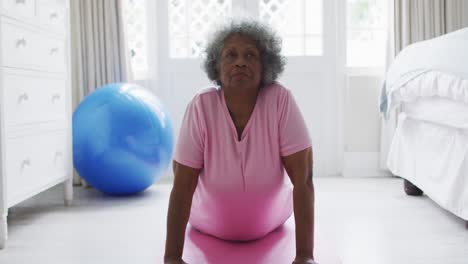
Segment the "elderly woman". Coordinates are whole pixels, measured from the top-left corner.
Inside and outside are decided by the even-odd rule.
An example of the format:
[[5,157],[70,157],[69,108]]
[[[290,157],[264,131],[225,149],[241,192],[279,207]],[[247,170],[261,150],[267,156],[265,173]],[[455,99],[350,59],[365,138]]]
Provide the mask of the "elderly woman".
[[[247,241],[261,238],[280,226],[295,212],[296,256],[292,263],[315,263],[313,254],[314,216],[314,189],[312,179],[312,156],[311,143],[305,123],[290,91],[276,82],[277,77],[283,70],[286,61],[280,54],[281,42],[270,29],[256,22],[246,21],[232,24],[218,31],[207,47],[204,68],[208,76],[218,87],[204,90],[195,95],[187,107],[175,151],[173,166],[175,178],[168,209],[165,263],[185,263],[182,258],[186,227],[188,222],[199,231],[226,240]],[[285,177],[285,169],[290,180]]]

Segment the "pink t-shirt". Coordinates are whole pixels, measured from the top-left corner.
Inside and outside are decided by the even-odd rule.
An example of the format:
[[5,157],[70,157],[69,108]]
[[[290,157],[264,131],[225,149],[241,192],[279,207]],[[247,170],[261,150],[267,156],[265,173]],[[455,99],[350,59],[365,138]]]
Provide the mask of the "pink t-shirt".
[[223,239],[234,240],[250,240],[262,237],[284,223],[291,215],[293,210],[292,195],[292,185],[285,173],[281,158],[305,149],[311,146],[307,128],[299,109],[290,91],[277,83],[260,89],[255,107],[239,141],[234,123],[231,118],[225,101],[223,89],[209,88],[198,93],[188,105],[182,124],[173,160],[193,168],[202,168],[197,188],[194,194],[189,223],[201,231]]

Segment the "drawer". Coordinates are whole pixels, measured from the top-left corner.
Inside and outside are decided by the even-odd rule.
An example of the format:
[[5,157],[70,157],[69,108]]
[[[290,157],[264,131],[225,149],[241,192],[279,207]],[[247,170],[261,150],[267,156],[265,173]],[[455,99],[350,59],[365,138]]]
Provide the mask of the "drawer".
[[40,70],[50,72],[67,72],[66,64],[65,41],[64,39],[50,37],[40,32],[34,31],[22,26],[2,21],[2,34],[1,38],[2,44],[2,48],[3,66],[24,69],[29,69]]
[[2,62],[3,66],[13,67],[20,68],[33,68],[34,64],[33,63],[33,46],[37,45],[37,41],[36,37],[33,32],[21,27],[12,24],[6,23],[5,24],[2,19],[1,25],[2,29],[1,28],[2,56],[3,60]]
[[64,33],[66,26],[66,2],[63,0],[37,0],[37,17],[40,23],[51,27]]
[[38,61],[37,60],[38,69],[51,72],[68,72],[66,65],[66,60],[65,39],[47,38],[42,37],[39,46],[37,57]]
[[70,163],[71,158],[69,142],[69,135],[66,130],[65,131],[52,132],[35,135],[24,136],[15,138],[7,138],[5,142],[6,152],[5,156],[6,162],[6,171],[7,200],[10,205],[16,201],[21,200],[26,196],[44,186],[60,179],[70,174]]
[[8,73],[5,72],[3,76],[4,102],[5,117],[4,117],[7,131],[11,127],[21,125],[41,122],[67,120],[67,96],[66,89],[67,81],[63,79]]
[[8,14],[13,16],[17,16],[21,18],[34,18],[35,14],[35,0],[0,0],[1,5],[4,11]]

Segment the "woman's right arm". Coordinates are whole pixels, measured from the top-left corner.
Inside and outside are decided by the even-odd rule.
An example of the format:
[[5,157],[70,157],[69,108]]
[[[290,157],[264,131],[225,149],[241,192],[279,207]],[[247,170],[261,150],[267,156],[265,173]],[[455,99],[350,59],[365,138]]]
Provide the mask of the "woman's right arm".
[[167,224],[166,243],[164,259],[164,264],[174,264],[185,263],[182,259],[186,228],[190,214],[193,195],[197,186],[199,174],[202,169],[197,169],[186,166],[175,161],[173,162],[174,180],[173,188],[170,197],[167,220]]

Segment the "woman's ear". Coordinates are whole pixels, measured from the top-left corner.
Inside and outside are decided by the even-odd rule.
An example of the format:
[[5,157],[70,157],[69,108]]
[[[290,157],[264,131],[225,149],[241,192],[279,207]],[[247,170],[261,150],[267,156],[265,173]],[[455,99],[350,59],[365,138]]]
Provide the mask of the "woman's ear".
[[218,60],[216,64],[215,71],[216,80],[215,81],[217,85],[222,86],[221,78],[220,73],[220,60]]

